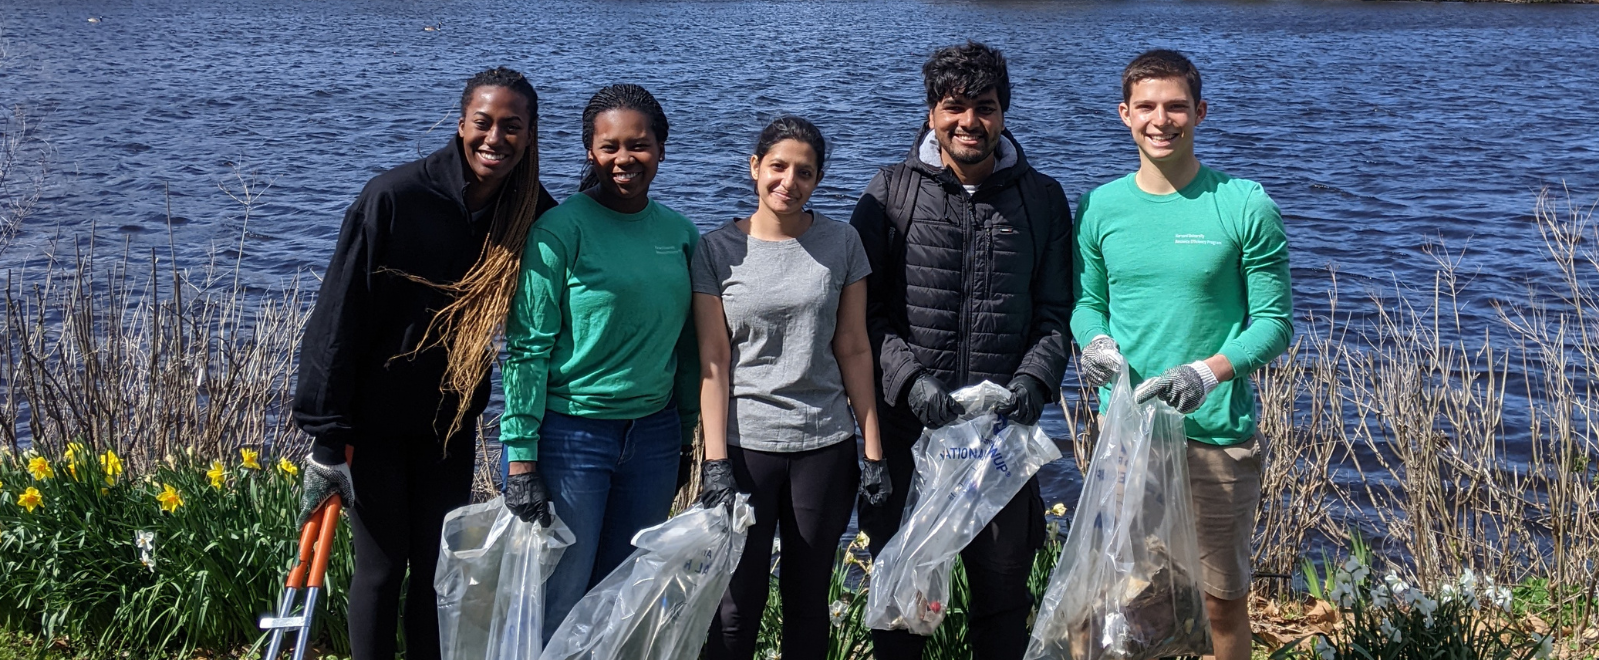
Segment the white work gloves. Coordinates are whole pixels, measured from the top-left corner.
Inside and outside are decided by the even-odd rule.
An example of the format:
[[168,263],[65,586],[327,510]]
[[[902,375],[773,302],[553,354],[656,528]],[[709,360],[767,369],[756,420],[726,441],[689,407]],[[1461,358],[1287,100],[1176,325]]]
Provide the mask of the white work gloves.
[[1160,399],[1182,414],[1192,413],[1200,407],[1206,396],[1218,385],[1218,380],[1211,368],[1203,361],[1196,361],[1191,363],[1170,368],[1158,377],[1143,382],[1134,392],[1135,400],[1141,404],[1152,398]]
[[1082,351],[1079,366],[1079,376],[1082,383],[1091,387],[1103,387],[1111,381],[1125,362],[1114,339],[1106,335],[1097,335]]

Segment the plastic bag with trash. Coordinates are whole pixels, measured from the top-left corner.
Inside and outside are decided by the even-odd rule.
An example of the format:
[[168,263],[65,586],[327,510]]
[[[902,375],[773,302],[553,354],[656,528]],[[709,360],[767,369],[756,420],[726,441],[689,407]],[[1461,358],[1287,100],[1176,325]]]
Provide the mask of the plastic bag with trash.
[[1025,659],[1134,660],[1209,654],[1211,647],[1188,470],[1183,416],[1158,399],[1136,405],[1125,365],[1114,382],[1101,429],[1068,537],[1038,612]]
[[689,660],[698,658],[711,622],[743,552],[747,530],[755,518],[746,494],[738,494],[730,511],[725,505],[706,508],[698,504],[658,525],[638,531],[631,542],[639,549],[588,592],[576,605],[554,633],[542,660]]
[[543,585],[575,536],[559,518],[552,515],[549,528],[522,521],[506,509],[502,497],[488,502],[459,508],[446,515],[440,545],[440,555],[434,578],[437,596],[441,660],[535,660],[540,656],[544,597]]
[[874,560],[864,619],[870,629],[905,629],[920,635],[931,635],[944,617],[949,601],[949,581],[955,558],[1044,465],[1062,456],[1056,444],[1038,427],[1012,423],[992,410],[1011,396],[1008,389],[987,381],[953,392],[952,396],[967,411],[955,424],[925,432],[912,449],[916,467],[899,531],[891,538]]

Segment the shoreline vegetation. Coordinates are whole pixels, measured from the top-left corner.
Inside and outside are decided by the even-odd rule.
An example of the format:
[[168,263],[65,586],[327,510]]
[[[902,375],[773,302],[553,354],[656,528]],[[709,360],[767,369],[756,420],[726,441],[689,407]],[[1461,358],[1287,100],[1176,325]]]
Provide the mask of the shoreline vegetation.
[[[1324,314],[1300,314],[1295,342],[1284,356],[1254,375],[1268,453],[1255,555],[1254,615],[1259,654],[1303,658],[1414,657],[1423,646],[1476,636],[1480,648],[1447,657],[1599,657],[1599,307],[1599,232],[1592,211],[1562,193],[1540,194],[1533,215],[1559,288],[1530,291],[1525,300],[1495,302],[1492,329],[1469,332],[1459,315],[1470,274],[1462,269],[1464,254],[1430,246],[1433,280],[1350,294],[1331,270]],[[176,264],[172,250],[97,261],[93,239],[53,248],[43,264],[6,272],[0,323],[0,658],[236,657],[260,646],[253,619],[274,601],[292,552],[298,465],[308,443],[288,418],[296,352],[315,286],[297,279],[268,290],[246,288],[221,254],[204,264]],[[859,622],[867,557],[858,542],[843,550],[835,583],[835,659],[868,657],[869,640]],[[1071,437],[1060,439],[1080,468],[1093,453],[1093,395],[1079,391],[1063,409]],[[954,611],[930,647],[929,658],[968,658],[960,617]],[[342,648],[343,592],[333,587],[320,638],[335,657]],[[478,493],[490,492],[497,456],[480,440]],[[1041,593],[1060,548],[1053,543],[1040,553],[1033,581]],[[1052,528],[1064,536],[1074,502],[1048,503]],[[776,648],[775,592],[762,635],[764,649]],[[348,550],[332,568],[330,585],[348,579]],[[244,187],[246,212],[260,194]]]

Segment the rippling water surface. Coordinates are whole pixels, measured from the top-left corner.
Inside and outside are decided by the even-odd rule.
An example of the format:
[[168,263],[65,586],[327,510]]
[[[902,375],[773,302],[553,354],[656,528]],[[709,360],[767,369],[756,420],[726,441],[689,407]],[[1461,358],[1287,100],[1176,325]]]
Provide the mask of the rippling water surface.
[[[94,233],[99,243],[168,250],[167,198],[178,259],[193,264],[237,245],[244,217],[217,184],[235,187],[233,166],[271,185],[250,217],[242,265],[253,284],[270,286],[324,267],[344,209],[370,176],[441,146],[451,134],[460,86],[476,70],[503,63],[529,73],[541,96],[541,140],[547,184],[559,198],[574,192],[581,159],[580,108],[597,87],[614,82],[642,82],[660,97],[672,124],[668,155],[652,193],[707,228],[754,208],[744,159],[765,119],[785,111],[809,116],[828,134],[833,156],[816,207],[843,219],[876,167],[902,159],[924,114],[919,67],[933,47],[973,38],[1002,48],[1010,60],[1014,92],[1007,123],[1037,168],[1063,182],[1070,198],[1136,167],[1136,154],[1115,113],[1121,66],[1144,48],[1171,47],[1190,53],[1202,70],[1211,114],[1199,132],[1199,154],[1209,165],[1262,183],[1283,209],[1293,253],[1296,306],[1323,310],[1333,265],[1346,291],[1396,282],[1430,287],[1433,266],[1422,247],[1437,240],[1467,253],[1462,266],[1473,275],[1462,311],[1474,330],[1490,325],[1490,300],[1524,297],[1527,287],[1554,283],[1530,215],[1539,189],[1566,184],[1584,205],[1599,197],[1599,152],[1593,140],[1599,101],[1599,7],[1357,2],[933,2],[567,1],[464,2],[259,0],[98,2],[0,0],[0,22],[11,57],[0,70],[0,104],[21,104],[56,152],[56,176],[39,212],[0,263],[11,269],[38,258],[51,236]],[[1048,478],[1054,499],[1069,496],[1065,473]]]

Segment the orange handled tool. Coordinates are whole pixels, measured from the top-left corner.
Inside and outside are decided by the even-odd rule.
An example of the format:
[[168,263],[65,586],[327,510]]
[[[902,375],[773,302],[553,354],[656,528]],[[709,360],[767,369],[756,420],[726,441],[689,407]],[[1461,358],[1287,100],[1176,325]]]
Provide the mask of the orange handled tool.
[[[288,575],[284,593],[275,616],[263,616],[258,623],[261,629],[271,631],[269,646],[262,660],[277,660],[286,631],[298,630],[296,643],[291,656],[293,660],[303,660],[310,643],[316,605],[325,584],[325,575],[336,533],[342,501],[338,495],[333,495],[316,508],[301,530],[297,563]],[[298,616],[293,616],[297,592],[305,589],[305,601]]]

